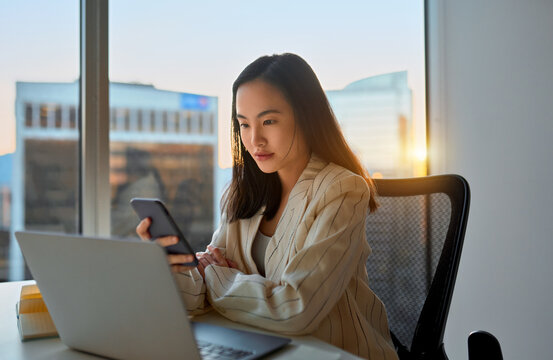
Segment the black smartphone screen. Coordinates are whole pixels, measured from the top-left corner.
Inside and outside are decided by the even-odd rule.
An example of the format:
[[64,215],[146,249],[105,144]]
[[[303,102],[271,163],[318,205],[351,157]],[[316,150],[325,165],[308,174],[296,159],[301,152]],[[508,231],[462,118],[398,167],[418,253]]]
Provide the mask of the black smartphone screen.
[[132,198],[130,204],[141,220],[148,217],[151,219],[151,224],[149,230],[152,239],[167,236],[178,236],[179,240],[177,244],[165,247],[166,252],[170,254],[190,254],[194,255],[194,261],[191,263],[182,264],[188,266],[197,266],[198,262],[194,252],[165,206],[161,200],[149,198]]

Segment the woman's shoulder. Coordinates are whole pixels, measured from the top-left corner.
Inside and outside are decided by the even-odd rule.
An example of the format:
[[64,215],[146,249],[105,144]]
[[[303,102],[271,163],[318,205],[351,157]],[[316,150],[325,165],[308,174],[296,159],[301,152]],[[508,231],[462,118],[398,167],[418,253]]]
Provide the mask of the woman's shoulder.
[[319,161],[324,164],[314,178],[313,185],[314,195],[324,193],[331,190],[335,191],[344,192],[354,191],[367,192],[369,191],[368,185],[363,177],[337,164],[331,162],[327,162],[315,156],[315,162]]

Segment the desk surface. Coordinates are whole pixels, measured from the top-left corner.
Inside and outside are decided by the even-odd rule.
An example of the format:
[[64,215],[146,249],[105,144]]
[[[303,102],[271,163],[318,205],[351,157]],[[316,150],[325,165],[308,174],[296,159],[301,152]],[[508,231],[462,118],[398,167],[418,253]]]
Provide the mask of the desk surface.
[[[59,338],[38,339],[24,342],[20,341],[15,312],[15,305],[19,297],[21,286],[25,284],[34,283],[32,280],[27,282],[14,282],[0,283],[0,360],[55,359],[99,359],[99,357],[71,350],[62,343]],[[293,336],[291,344],[269,357],[267,359],[304,359],[315,358],[319,360],[334,359],[359,359],[359,358],[327,343],[310,336]],[[201,321],[213,324],[259,332],[263,331],[230,321],[213,311],[207,314],[194,318],[195,321]]]

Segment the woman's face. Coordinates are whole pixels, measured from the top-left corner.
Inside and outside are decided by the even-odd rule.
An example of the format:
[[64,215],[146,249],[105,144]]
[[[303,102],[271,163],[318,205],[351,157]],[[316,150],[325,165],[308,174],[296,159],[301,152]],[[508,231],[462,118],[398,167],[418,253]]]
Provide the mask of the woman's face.
[[293,109],[280,91],[275,87],[262,80],[256,80],[242,84],[238,89],[236,96],[236,111],[240,129],[241,139],[245,147],[256,162],[261,171],[268,173],[278,172],[280,176],[299,176],[305,167],[310,157],[309,150],[299,126],[295,122]]

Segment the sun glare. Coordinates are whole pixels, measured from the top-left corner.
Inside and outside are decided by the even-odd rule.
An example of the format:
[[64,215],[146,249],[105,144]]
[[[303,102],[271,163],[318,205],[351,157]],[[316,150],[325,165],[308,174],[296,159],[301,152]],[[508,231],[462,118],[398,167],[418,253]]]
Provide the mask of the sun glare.
[[426,160],[427,156],[427,152],[425,148],[417,148],[419,149],[415,149],[414,154],[416,160],[421,161],[421,162]]

